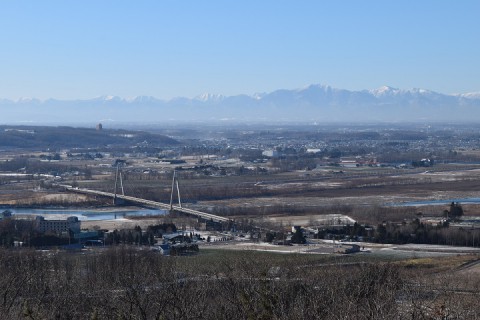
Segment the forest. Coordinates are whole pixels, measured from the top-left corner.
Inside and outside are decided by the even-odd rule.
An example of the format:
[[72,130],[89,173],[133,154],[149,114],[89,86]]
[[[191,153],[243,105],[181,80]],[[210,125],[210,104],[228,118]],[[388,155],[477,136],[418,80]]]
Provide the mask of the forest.
[[116,129],[116,130],[109,129],[97,130],[94,128],[78,128],[63,126],[58,127],[36,126],[0,126],[0,146],[4,148],[42,149],[71,148],[76,148],[97,147],[109,145],[134,145],[146,141],[158,145],[177,145],[177,141],[162,135],[139,131],[132,131]]
[[[44,252],[26,250],[0,250],[0,311],[3,319],[236,319],[469,319],[479,318],[479,278],[463,277],[428,265],[422,267],[414,262],[359,261],[338,257],[331,257],[243,252],[205,252],[196,256],[180,257],[164,257],[155,252],[122,246],[82,254],[50,251]],[[443,259],[438,264],[446,264]]]

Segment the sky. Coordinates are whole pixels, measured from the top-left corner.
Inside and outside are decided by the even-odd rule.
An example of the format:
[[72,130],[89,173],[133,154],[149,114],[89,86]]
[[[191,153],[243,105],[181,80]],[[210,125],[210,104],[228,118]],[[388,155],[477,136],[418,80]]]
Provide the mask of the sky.
[[85,99],[106,95],[113,95],[128,98],[144,95],[165,99],[177,97],[192,97],[205,93],[232,95],[300,88],[313,84],[323,84],[350,90],[372,89],[387,85],[401,89],[422,88],[444,93],[480,92],[480,0],[449,1],[427,0],[381,1],[309,0],[299,1],[271,0],[213,1],[154,0],[150,1],[96,0],[69,1],[59,0],[1,0],[0,8],[0,99],[38,98]]

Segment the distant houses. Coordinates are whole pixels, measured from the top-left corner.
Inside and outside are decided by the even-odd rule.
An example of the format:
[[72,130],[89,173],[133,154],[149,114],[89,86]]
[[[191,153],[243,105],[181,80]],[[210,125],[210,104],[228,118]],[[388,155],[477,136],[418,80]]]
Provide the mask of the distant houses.
[[339,165],[343,167],[349,168],[353,168],[363,166],[377,166],[379,165],[376,158],[374,156],[373,158],[356,156],[357,157],[344,157],[340,158],[340,160]]
[[183,234],[179,233],[171,233],[173,234],[163,235],[164,243],[153,246],[152,250],[160,252],[163,255],[185,255],[197,253],[199,249],[197,244],[191,242],[191,238]]

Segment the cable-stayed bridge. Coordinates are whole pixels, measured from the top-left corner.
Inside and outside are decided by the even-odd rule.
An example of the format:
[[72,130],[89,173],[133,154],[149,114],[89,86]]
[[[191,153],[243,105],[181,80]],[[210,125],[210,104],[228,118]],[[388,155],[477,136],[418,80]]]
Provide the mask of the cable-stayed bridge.
[[[218,222],[230,222],[232,219],[200,211],[182,207],[178,182],[175,172],[173,177],[171,199],[170,204],[166,204],[164,203],[125,195],[124,192],[122,174],[117,170],[115,184],[115,192],[113,193],[108,192],[76,187],[70,185],[58,184],[56,185],[68,191],[83,194],[98,196],[108,197],[113,199],[113,203],[116,204],[121,200],[148,206],[184,213],[190,215],[196,216],[203,219]],[[174,188],[176,187],[178,196],[178,205],[173,205]],[[120,180],[120,183],[122,194],[117,194],[117,181]]]

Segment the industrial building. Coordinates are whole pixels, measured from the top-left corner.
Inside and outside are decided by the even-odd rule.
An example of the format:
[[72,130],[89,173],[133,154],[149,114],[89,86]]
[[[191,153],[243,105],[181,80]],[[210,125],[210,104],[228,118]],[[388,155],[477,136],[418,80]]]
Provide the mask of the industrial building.
[[68,232],[79,233],[81,224],[77,217],[73,216],[74,217],[69,217],[65,220],[47,220],[41,216],[37,216],[35,220],[35,229],[40,232],[52,232],[60,234],[61,233]]

